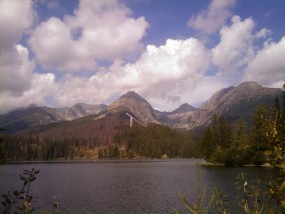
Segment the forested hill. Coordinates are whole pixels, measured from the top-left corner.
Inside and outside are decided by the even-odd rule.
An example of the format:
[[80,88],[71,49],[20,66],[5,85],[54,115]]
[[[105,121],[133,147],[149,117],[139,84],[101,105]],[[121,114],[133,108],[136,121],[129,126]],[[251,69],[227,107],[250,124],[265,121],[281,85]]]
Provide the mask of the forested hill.
[[5,136],[4,141],[4,155],[7,159],[14,160],[37,160],[42,159],[46,160],[55,159],[86,159],[109,158],[140,158],[145,157],[160,158],[164,155],[166,157],[188,157],[199,156],[199,149],[197,149],[198,144],[188,136],[166,126],[155,124],[150,124],[146,127],[134,122],[133,127],[130,127],[129,120],[125,110],[121,108],[121,111],[114,112],[98,119],[92,117],[88,117],[70,122],[61,124],[41,131],[37,129],[31,129],[27,131],[12,135]]

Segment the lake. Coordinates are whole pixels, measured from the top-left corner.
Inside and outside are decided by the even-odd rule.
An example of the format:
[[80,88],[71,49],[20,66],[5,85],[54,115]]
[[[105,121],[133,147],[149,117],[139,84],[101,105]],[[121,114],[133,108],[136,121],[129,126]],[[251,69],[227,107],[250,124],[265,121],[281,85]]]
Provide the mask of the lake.
[[[46,162],[30,163],[22,162],[0,165],[0,193],[12,191],[21,187],[21,182],[18,175],[25,169],[39,168],[40,172],[37,176],[37,180],[32,183],[31,189],[31,193],[34,197],[32,207],[36,208],[36,213],[43,213],[43,209],[52,207],[53,197],[54,195],[60,203],[58,213],[151,213],[174,213],[174,209],[185,210],[185,207],[178,194],[181,193],[191,202],[195,202],[196,162],[202,162],[202,160],[192,159],[166,159],[164,160],[153,160],[85,161],[61,162]],[[214,187],[220,188],[227,194],[234,198],[236,194],[235,179],[242,171],[252,179],[260,178],[264,184],[271,178],[273,171],[267,168],[255,167],[239,167],[235,168],[217,167],[200,167],[200,175],[201,185],[207,187],[208,192],[212,191]]]

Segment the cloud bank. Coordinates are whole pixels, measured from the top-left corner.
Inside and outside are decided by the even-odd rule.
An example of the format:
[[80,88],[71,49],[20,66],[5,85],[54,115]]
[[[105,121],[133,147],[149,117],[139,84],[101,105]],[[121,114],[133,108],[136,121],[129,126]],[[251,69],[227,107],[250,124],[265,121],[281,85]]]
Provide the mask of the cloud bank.
[[[243,19],[237,15],[232,15],[230,10],[234,5],[234,1],[218,0],[213,0],[207,10],[190,17],[189,25],[206,34],[210,34],[217,31],[219,36],[216,44],[210,48],[200,39],[193,36],[183,39],[168,38],[161,46],[143,44],[142,40],[147,34],[147,30],[151,30],[151,25],[144,16],[135,18],[130,8],[117,1],[80,1],[78,7],[71,15],[66,15],[61,19],[57,17],[51,17],[36,24],[34,23],[36,14],[34,2],[27,0],[0,0],[0,21],[0,28],[9,30],[0,32],[1,41],[6,41],[0,45],[0,114],[15,108],[32,104],[60,107],[73,105],[78,102],[93,103],[109,103],[127,91],[134,90],[144,97],[156,108],[160,110],[173,110],[181,104],[186,102],[198,106],[212,95],[218,89],[238,84],[242,81],[255,81],[265,86],[280,87],[284,79],[285,62],[283,58],[285,54],[285,36],[276,42],[272,41],[270,30],[265,28],[258,29],[255,21],[251,18]],[[129,60],[133,54],[137,56],[135,60]],[[108,60],[107,66],[99,63]],[[23,37],[27,38],[27,43],[22,43]]]
[[131,12],[128,8],[114,0],[103,1],[103,0],[95,1],[80,1],[78,9],[71,15],[65,16],[63,20],[55,17],[52,17],[35,28],[29,41],[36,58],[38,62],[46,68],[56,68],[65,71],[91,70],[96,69],[96,61],[104,59],[113,60],[141,50],[143,46],[140,41],[145,34],[148,24],[142,16],[136,19],[130,17]]

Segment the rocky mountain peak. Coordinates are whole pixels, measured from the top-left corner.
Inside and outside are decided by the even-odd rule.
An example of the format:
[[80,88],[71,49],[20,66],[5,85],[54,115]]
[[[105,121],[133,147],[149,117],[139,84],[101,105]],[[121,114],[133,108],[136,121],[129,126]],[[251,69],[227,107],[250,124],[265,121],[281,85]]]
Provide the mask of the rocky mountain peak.
[[255,82],[245,82],[235,87],[231,87],[223,89],[217,92],[207,101],[202,105],[201,110],[205,110],[210,112],[210,115],[214,113],[222,114],[229,119],[235,119],[241,117],[247,119],[252,117],[252,113],[258,105],[262,103],[266,106],[271,106],[275,97],[280,95],[281,89],[263,87]]
[[236,87],[237,89],[248,90],[258,90],[262,88],[262,86],[253,81],[248,81],[250,82],[244,82],[239,85]]
[[175,110],[170,113],[175,114],[177,114],[191,111],[195,111],[198,109],[192,106],[187,103],[185,103],[183,104]]
[[35,104],[31,104],[26,107],[27,108],[32,108],[39,107]]
[[143,98],[135,92],[134,91],[130,91],[120,97],[118,100],[110,104],[108,108],[110,109],[113,108],[120,106],[126,107],[130,109],[131,108],[136,106],[138,107],[140,106],[145,108],[152,109],[151,105]]
[[154,116],[154,110],[150,104],[143,98],[135,92],[134,91],[130,91],[125,94],[121,96],[118,100],[110,104],[108,107],[109,110],[119,107],[121,107],[128,108],[140,121],[148,123],[152,122],[150,123],[157,122]]
[[125,98],[129,99],[133,99],[137,101],[142,101],[146,102],[145,99],[144,99],[139,95],[135,92],[134,91],[131,91],[127,92],[128,93],[122,95],[120,98],[121,99],[127,99]]

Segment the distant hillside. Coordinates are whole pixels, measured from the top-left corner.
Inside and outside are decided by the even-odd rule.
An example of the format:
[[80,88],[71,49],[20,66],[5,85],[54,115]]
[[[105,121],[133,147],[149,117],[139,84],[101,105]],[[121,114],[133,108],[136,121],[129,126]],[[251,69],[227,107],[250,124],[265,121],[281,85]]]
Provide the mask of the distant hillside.
[[59,108],[39,107],[34,105],[24,108],[17,109],[6,114],[0,115],[0,127],[5,127],[9,133],[15,132],[31,127],[42,125],[46,125],[59,122],[68,121],[89,115],[98,113],[106,109],[106,105],[103,104],[97,105],[81,104],[77,104],[71,107]]

